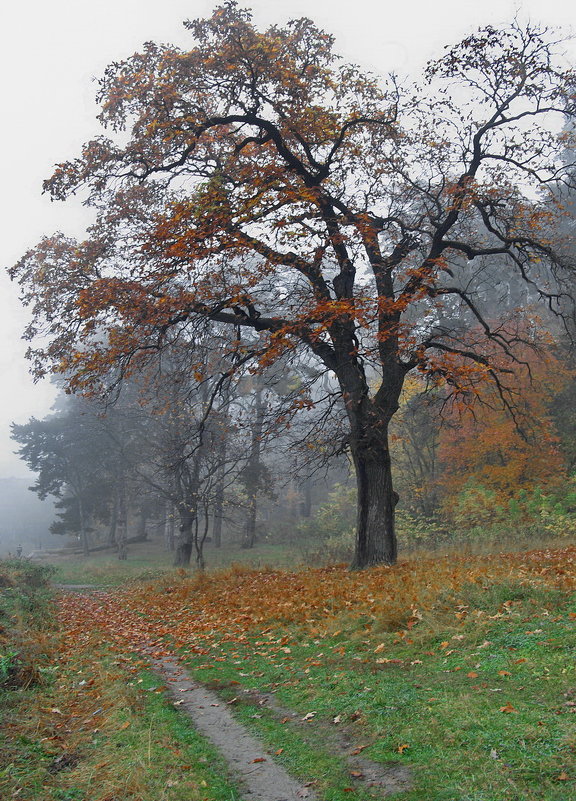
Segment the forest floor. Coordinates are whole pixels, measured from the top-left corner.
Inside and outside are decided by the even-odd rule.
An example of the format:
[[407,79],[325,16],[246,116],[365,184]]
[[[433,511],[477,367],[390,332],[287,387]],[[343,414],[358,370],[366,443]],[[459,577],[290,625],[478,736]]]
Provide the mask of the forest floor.
[[[562,801],[576,795],[576,685],[574,625],[576,621],[576,547],[473,557],[448,556],[401,561],[397,566],[350,573],[344,566],[290,571],[236,566],[224,571],[193,575],[180,571],[114,588],[60,593],[56,612],[60,632],[40,686],[5,694],[2,711],[0,795],[32,801],[226,801],[249,798],[267,801],[304,798],[334,801],[397,798],[406,801]],[[251,779],[263,778],[264,785],[250,785]]]

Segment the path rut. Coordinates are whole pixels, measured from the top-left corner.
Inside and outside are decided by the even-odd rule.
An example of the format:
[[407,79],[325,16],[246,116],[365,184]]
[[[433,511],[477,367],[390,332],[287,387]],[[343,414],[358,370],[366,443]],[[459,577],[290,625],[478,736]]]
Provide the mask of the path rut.
[[175,658],[165,657],[161,659],[150,659],[154,670],[167,682],[168,692],[178,705],[178,709],[190,717],[198,731],[216,746],[228,764],[232,775],[239,780],[243,790],[243,797],[248,801],[299,801],[304,798],[313,801],[317,798],[311,789],[300,784],[290,777],[283,767],[274,762],[269,754],[263,750],[262,743],[252,736],[241,724],[237,722],[215,693],[193,682]]

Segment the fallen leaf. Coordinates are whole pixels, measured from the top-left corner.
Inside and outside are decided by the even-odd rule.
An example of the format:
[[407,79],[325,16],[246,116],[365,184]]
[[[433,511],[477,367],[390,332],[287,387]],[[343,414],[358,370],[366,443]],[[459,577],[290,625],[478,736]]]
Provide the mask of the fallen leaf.
[[252,760],[252,763],[261,763],[267,761],[266,758],[262,757],[259,757]]
[[499,710],[500,712],[509,713],[517,713],[517,711],[509,701],[505,706],[500,707]]
[[401,754],[411,746],[408,744],[402,744],[397,747],[396,751]]
[[316,712],[310,712],[300,719],[303,721],[309,720],[316,716]]
[[467,675],[468,678],[476,678],[480,675],[478,673],[474,671],[470,671]]
[[502,670],[500,671],[498,671],[498,675],[503,676],[509,676],[512,674],[508,671]]

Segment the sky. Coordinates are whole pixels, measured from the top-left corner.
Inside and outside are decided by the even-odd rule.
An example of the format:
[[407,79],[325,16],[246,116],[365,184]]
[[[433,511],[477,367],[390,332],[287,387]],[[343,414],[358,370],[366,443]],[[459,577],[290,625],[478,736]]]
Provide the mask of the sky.
[[[182,26],[182,20],[208,16],[217,3],[204,0],[47,0],[31,0],[18,4],[11,0],[0,11],[0,74],[3,111],[0,131],[2,188],[2,234],[0,238],[0,368],[2,379],[0,395],[0,477],[29,477],[25,464],[13,453],[15,445],[9,438],[9,424],[47,415],[56,394],[48,380],[33,385],[25,358],[26,344],[20,339],[27,317],[19,303],[17,289],[8,279],[5,271],[43,236],[58,231],[79,237],[91,218],[77,202],[52,203],[42,193],[42,181],[50,176],[55,164],[77,155],[83,142],[98,134],[95,82],[109,62],[119,60],[138,50],[145,41],[151,40],[187,46],[191,38]],[[429,58],[440,55],[444,46],[456,42],[478,27],[509,22],[514,16],[559,27],[568,35],[576,29],[576,8],[572,0],[444,0],[436,4],[426,0],[354,0],[345,3],[332,0],[247,0],[241,4],[253,9],[256,22],[263,27],[306,15],[336,37],[336,49],[348,60],[379,73],[417,74]],[[576,46],[572,42],[567,48],[576,63]]]

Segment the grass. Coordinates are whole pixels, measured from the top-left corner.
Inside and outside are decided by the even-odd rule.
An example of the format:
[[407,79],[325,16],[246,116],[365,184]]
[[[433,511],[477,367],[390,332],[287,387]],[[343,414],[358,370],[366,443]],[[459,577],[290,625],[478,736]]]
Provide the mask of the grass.
[[24,798],[28,801],[179,801],[239,801],[238,791],[227,779],[224,765],[218,754],[164,698],[157,677],[144,671],[133,672],[104,650],[94,649],[82,659],[73,659],[58,671],[52,686],[5,699],[0,751],[4,767],[0,774],[0,798]]
[[[173,553],[166,551],[161,543],[152,540],[146,543],[139,543],[130,546],[128,559],[122,562],[109,552],[96,552],[87,557],[79,555],[51,556],[48,562],[56,571],[54,580],[59,583],[71,585],[96,585],[104,587],[120,586],[129,581],[144,581],[156,579],[174,573],[173,561],[174,557]],[[233,564],[248,565],[255,568],[259,568],[271,565],[278,567],[289,567],[300,560],[289,546],[281,545],[258,544],[252,549],[244,549],[236,545],[217,549],[207,544],[205,551],[205,557],[210,570],[214,570],[226,568]],[[193,561],[190,570],[195,572],[195,565]]]
[[459,620],[454,612],[434,611],[409,629],[398,632],[374,631],[374,625],[348,616],[340,620],[347,628],[324,636],[310,635],[310,627],[293,624],[231,642],[224,631],[219,641],[211,637],[210,655],[187,653],[188,661],[198,679],[209,682],[227,698],[238,697],[242,688],[271,692],[280,708],[297,711],[297,725],[281,724],[283,711],[263,711],[258,702],[235,705],[238,716],[270,744],[282,744],[282,759],[302,778],[316,777],[321,799],[365,798],[366,789],[350,787],[350,776],[342,773],[342,758],[335,763],[321,745],[330,742],[336,730],[345,733],[351,747],[366,746],[361,755],[383,765],[396,761],[411,766],[415,787],[397,795],[404,801],[516,801],[565,801],[576,789],[576,689],[574,621],[576,605],[573,594],[565,590],[513,582],[492,584],[487,576],[485,588],[477,584],[464,585],[458,595],[458,607],[467,607]]
[[[26,700],[24,723],[2,729],[14,748],[26,750],[22,761],[8,754],[7,798],[20,787],[26,801],[107,801],[118,798],[158,801],[235,798],[215,754],[164,699],[155,678],[136,673],[130,650],[147,638],[177,646],[197,678],[215,688],[241,721],[262,738],[270,752],[303,782],[311,782],[320,801],[368,800],[376,792],[360,777],[359,758],[382,771],[409,770],[412,784],[399,787],[395,797],[404,801],[562,801],[576,795],[575,555],[576,548],[497,556],[435,557],[406,560],[395,567],[353,573],[338,567],[290,572],[236,565],[218,573],[189,575],[170,572],[153,581],[135,582],[106,596],[70,598],[61,618],[71,650],[55,672],[52,685]],[[48,769],[61,754],[79,755],[78,762],[54,773]],[[93,788],[96,774],[108,783],[102,791]],[[25,774],[31,761],[38,765],[38,773]],[[215,774],[205,772],[214,760]]]
[[[238,790],[227,780],[225,767],[219,755],[165,699],[156,676],[143,671],[132,659],[118,656],[96,640],[72,654],[61,651],[52,625],[53,606],[46,583],[49,570],[20,561],[0,565],[1,594],[0,609],[4,625],[0,671],[0,798],[16,798],[28,801],[207,801],[239,801]],[[38,625],[52,633],[43,652],[31,647],[31,641],[42,642]]]

